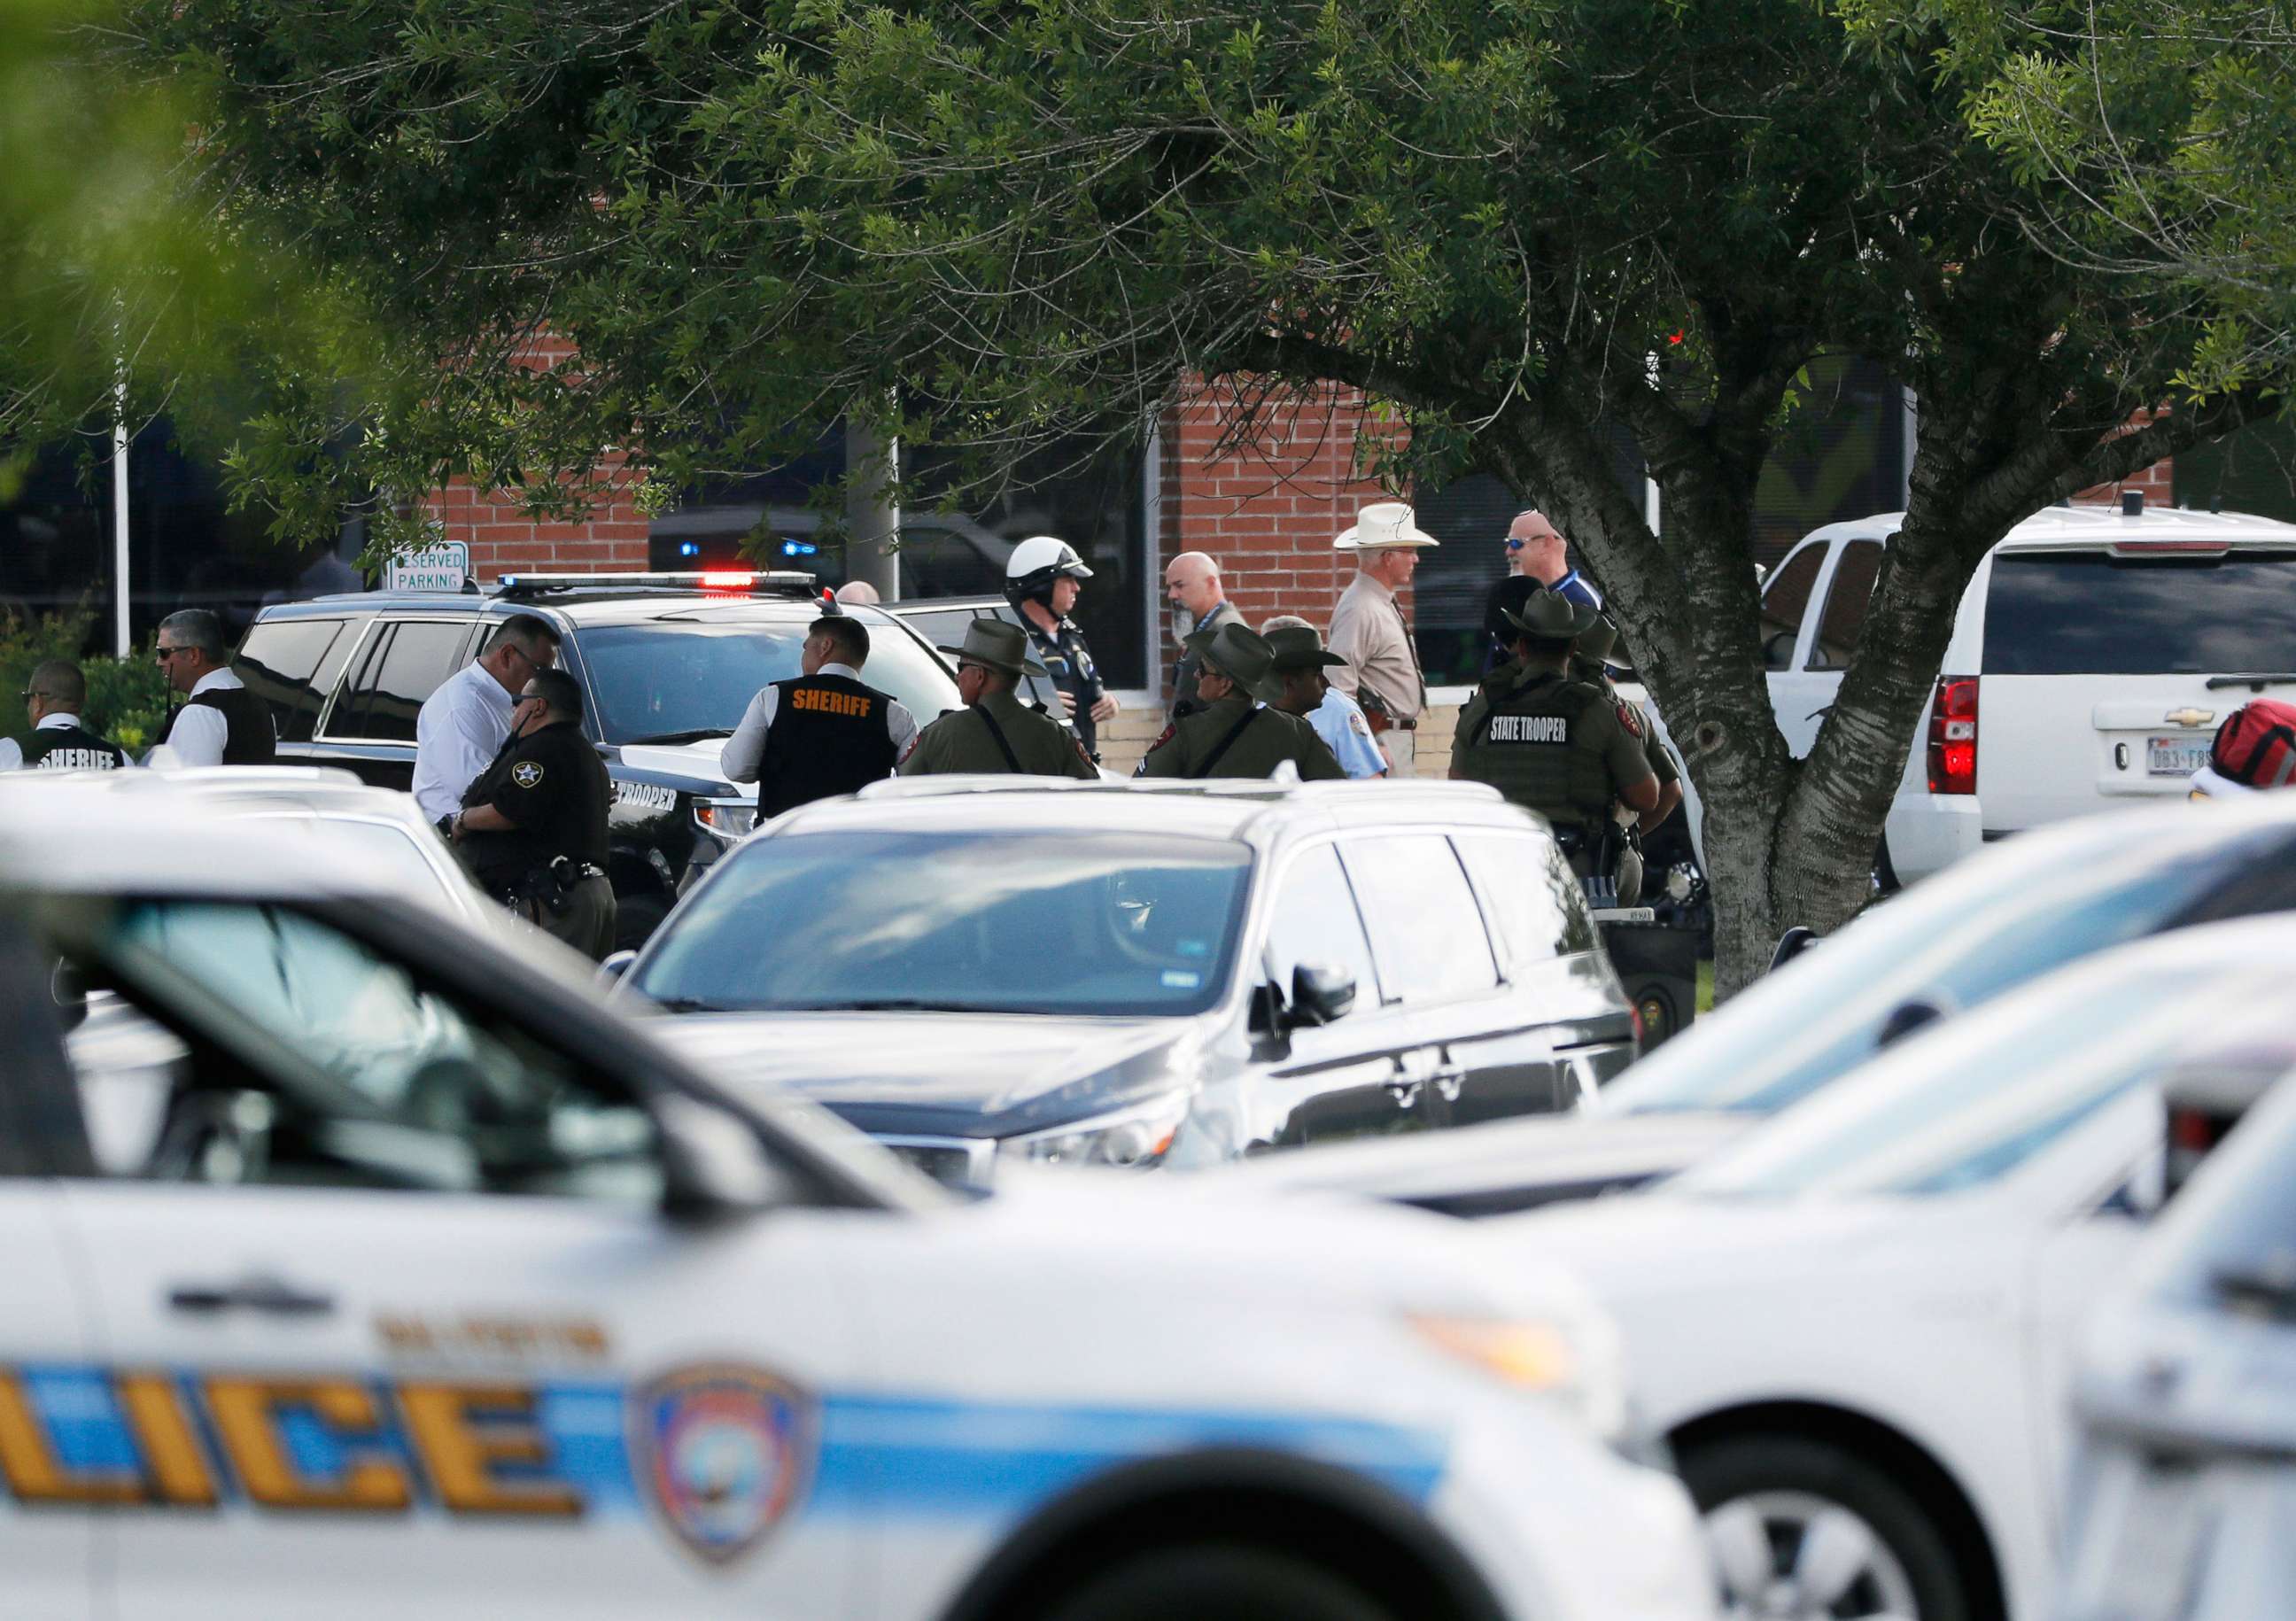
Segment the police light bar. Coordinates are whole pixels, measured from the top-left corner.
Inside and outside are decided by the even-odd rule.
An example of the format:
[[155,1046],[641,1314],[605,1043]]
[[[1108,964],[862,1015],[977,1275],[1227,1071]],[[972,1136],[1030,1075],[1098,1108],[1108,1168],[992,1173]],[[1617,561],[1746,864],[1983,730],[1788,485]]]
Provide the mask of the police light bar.
[[500,591],[509,594],[590,588],[641,588],[812,594],[816,577],[806,572],[732,569],[603,573],[521,573],[503,575],[497,582]]

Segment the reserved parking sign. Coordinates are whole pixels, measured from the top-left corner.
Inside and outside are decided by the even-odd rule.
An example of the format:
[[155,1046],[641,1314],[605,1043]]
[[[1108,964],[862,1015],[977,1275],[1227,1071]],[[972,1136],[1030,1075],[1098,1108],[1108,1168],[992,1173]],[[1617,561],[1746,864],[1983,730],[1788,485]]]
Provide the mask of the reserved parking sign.
[[469,548],[464,542],[443,542],[415,552],[393,557],[386,566],[384,585],[387,590],[461,592],[469,574]]

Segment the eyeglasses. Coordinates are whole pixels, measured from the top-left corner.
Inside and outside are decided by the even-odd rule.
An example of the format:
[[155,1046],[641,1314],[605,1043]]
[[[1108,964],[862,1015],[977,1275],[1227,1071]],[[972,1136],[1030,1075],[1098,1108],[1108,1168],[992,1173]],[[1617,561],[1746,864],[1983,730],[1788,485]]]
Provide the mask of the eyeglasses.
[[190,650],[184,647],[156,646],[154,655],[156,661],[164,663],[175,655]]
[[544,695],[537,692],[521,692],[514,700],[514,708],[521,705],[545,701]]

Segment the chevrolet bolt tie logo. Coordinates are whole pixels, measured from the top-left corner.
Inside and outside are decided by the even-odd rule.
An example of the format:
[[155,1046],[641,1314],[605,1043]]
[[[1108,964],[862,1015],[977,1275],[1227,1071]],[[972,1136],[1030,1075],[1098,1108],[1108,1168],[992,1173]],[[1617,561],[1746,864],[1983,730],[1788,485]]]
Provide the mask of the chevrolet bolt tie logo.
[[2163,718],[2166,723],[2188,727],[2202,725],[2213,721],[2215,713],[2211,710],[2188,708],[2169,712]]

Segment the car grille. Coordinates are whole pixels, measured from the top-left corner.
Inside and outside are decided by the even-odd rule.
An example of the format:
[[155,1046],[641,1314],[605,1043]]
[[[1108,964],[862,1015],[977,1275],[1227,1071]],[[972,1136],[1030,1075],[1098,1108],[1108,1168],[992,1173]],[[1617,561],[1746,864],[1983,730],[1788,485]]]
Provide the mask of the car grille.
[[981,1139],[903,1137],[882,1136],[878,1141],[912,1166],[935,1180],[948,1185],[978,1184],[987,1183],[995,1147],[993,1141]]

